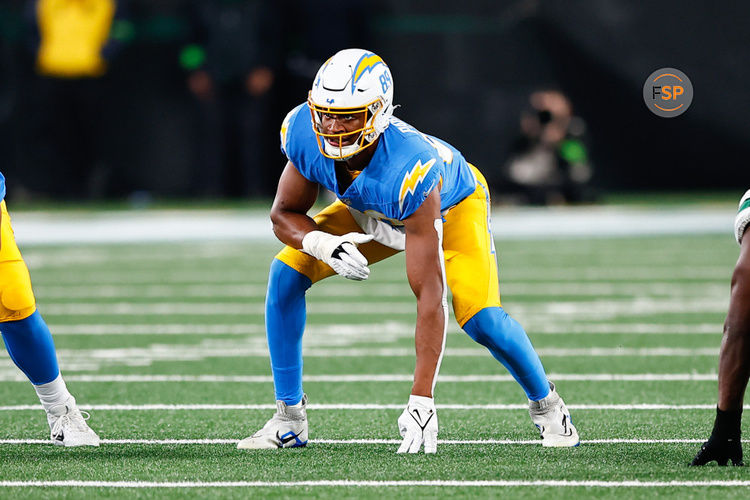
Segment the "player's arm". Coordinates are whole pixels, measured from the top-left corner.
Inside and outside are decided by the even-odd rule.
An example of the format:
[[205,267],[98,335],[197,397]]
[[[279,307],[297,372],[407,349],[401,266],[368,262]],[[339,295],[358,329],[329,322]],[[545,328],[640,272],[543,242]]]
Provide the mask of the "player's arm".
[[297,169],[291,162],[287,162],[278,184],[277,192],[272,206],[270,216],[273,226],[273,230],[278,239],[285,244],[297,249],[302,249],[302,240],[306,234],[319,229],[314,220],[307,215],[308,210],[312,207],[317,198],[319,189],[318,185],[301,175]]
[[416,362],[413,386],[408,404],[398,421],[400,433],[404,439],[398,452],[417,453],[424,442],[425,453],[436,453],[438,427],[433,398],[433,390],[444,348],[447,313],[446,290],[442,252],[442,222],[439,189],[434,189],[414,214],[404,220],[406,236],[406,268],[408,280],[417,300],[417,317],[415,338]]
[[415,342],[417,359],[412,394],[421,396],[432,397],[432,390],[442,352],[445,326],[444,291],[445,284],[441,254],[442,234],[442,219],[440,211],[440,197],[438,189],[434,189],[414,214],[404,220],[406,235],[406,269],[408,281],[417,300],[417,318]]
[[299,249],[331,266],[335,272],[349,279],[364,280],[369,276],[368,260],[357,250],[356,245],[371,241],[373,236],[360,233],[350,233],[340,236],[321,231],[317,224],[307,213],[317,199],[319,186],[303,176],[291,162],[287,162],[279,182],[276,196],[273,203],[270,215],[274,233],[280,241],[294,248]]

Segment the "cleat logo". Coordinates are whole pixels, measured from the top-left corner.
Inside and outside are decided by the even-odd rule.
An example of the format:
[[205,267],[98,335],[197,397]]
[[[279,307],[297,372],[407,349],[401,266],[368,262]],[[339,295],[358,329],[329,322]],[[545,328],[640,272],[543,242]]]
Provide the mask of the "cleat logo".
[[305,446],[308,442],[304,442],[299,439],[301,432],[296,434],[292,431],[290,431],[281,436],[279,434],[278,430],[276,434],[277,442],[277,447],[282,448],[288,443],[294,440],[296,442],[289,447],[298,447]]
[[562,420],[563,432],[562,436],[568,437],[572,436],[572,429],[569,428],[567,422],[567,416],[563,414]]

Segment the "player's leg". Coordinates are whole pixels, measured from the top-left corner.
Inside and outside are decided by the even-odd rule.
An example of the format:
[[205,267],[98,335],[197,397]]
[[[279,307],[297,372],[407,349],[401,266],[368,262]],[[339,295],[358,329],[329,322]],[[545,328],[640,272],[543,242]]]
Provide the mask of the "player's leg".
[[[444,236],[447,281],[452,291],[455,316],[459,324],[474,340],[488,348],[494,357],[504,365],[524,390],[529,400],[532,419],[537,426],[544,427],[543,437],[545,446],[570,446],[578,443],[578,437],[561,399],[548,379],[539,358],[522,326],[505,312],[500,301],[495,250],[491,232],[490,215],[490,200],[486,182],[480,172],[474,169],[477,180],[477,189],[473,194],[451,210],[445,217]],[[560,423],[553,425],[549,422],[556,418]]]
[[[303,367],[302,352],[302,339],[306,317],[305,293],[314,283],[335,274],[332,268],[316,258],[287,246],[276,257],[271,265],[266,302],[266,328],[277,403],[277,413],[259,432],[239,443],[238,448],[270,448],[303,446],[307,443],[306,398],[303,393],[302,378]],[[321,230],[336,235],[362,231],[344,204],[337,201],[314,217]],[[393,255],[396,251],[373,241],[360,246],[359,250],[371,264]]]
[[51,430],[51,437],[55,443],[67,446],[91,445],[98,446],[100,438],[88,427],[76,405],[75,398],[70,394],[60,373],[55,348],[49,329],[36,308],[28,271],[15,243],[9,218],[4,202],[1,203],[2,214],[0,242],[0,331],[9,354],[14,363],[24,372],[31,382],[47,415]]

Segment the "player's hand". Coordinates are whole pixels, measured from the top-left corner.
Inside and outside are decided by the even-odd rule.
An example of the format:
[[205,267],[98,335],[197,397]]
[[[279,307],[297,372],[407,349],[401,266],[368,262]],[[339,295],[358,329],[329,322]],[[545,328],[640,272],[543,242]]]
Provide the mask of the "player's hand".
[[436,453],[438,429],[438,421],[433,398],[411,395],[407,406],[398,420],[399,431],[404,440],[396,453],[418,453],[423,445],[425,453]]
[[701,466],[713,461],[717,462],[719,466],[727,466],[730,459],[733,466],[743,466],[743,453],[740,439],[735,439],[719,438],[712,435],[702,446],[690,465],[695,466]]
[[357,250],[357,245],[371,241],[375,236],[354,232],[339,236],[320,231],[312,231],[304,236],[302,241],[303,251],[331,266],[335,272],[346,278],[354,280],[365,280],[369,275],[368,260]]

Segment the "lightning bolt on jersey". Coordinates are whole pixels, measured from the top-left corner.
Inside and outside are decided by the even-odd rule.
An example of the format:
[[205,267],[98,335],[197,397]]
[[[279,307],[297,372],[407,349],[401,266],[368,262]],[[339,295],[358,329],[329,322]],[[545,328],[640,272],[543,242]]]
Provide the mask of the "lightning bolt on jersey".
[[434,188],[439,185],[441,200],[441,210],[446,212],[476,190],[476,180],[468,164],[460,152],[448,143],[425,134],[397,118],[391,118],[390,125],[381,135],[370,163],[354,180],[344,192],[339,191],[333,158],[327,158],[320,153],[311,122],[310,112],[306,104],[301,104],[289,113],[282,124],[281,133],[281,150],[304,177],[329,189],[345,204],[373,218],[387,221],[397,226],[415,212]]
[[0,200],[3,200],[5,196],[6,191],[4,177],[0,171]]

